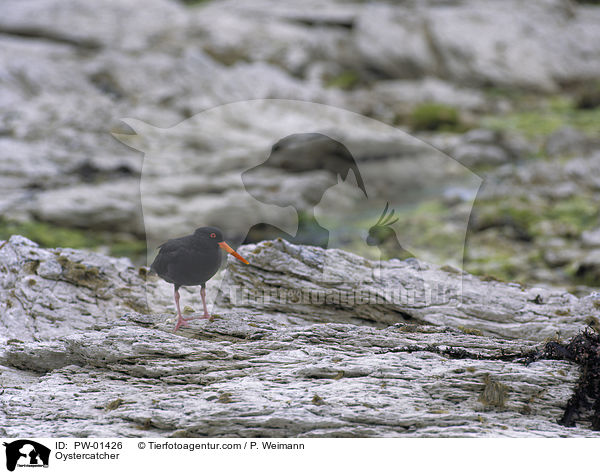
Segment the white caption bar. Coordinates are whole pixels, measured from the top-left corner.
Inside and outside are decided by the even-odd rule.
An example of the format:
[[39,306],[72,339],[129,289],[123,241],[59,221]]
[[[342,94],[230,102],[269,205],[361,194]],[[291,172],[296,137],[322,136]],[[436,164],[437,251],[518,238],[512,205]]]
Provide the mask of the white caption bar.
[[194,471],[218,474],[231,472],[250,473],[292,473],[315,474],[323,472],[360,473],[400,472],[439,473],[542,472],[547,473],[588,471],[596,461],[590,453],[597,452],[599,441],[592,439],[570,439],[566,440],[524,439],[328,439],[318,438],[296,439],[255,439],[107,438],[100,439],[64,438],[27,438],[23,439],[2,439],[3,463],[0,472],[35,474],[40,467],[39,474],[66,473],[124,472],[134,470],[145,474]]

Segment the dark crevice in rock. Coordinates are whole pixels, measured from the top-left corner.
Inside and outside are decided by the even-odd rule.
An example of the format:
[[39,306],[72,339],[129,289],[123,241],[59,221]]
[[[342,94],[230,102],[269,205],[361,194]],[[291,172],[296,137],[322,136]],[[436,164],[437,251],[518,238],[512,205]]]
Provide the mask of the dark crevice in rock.
[[0,34],[15,36],[19,37],[46,41],[73,46],[84,49],[93,50],[101,48],[101,46],[98,42],[88,39],[73,38],[55,33],[41,28],[20,26],[13,27],[5,25],[0,28]]
[[390,312],[398,315],[407,323],[413,323],[419,325],[423,324],[424,325],[428,325],[428,324],[418,320],[409,313],[395,308],[390,308]]
[[92,74],[89,78],[92,85],[101,92],[105,94],[111,98],[115,100],[119,100],[123,99],[126,95],[119,85],[117,81],[110,72],[102,71],[95,74]]
[[529,242],[533,241],[533,236],[528,232],[527,228],[516,221],[516,220],[509,216],[497,216],[493,218],[486,217],[485,219],[474,213],[471,218],[470,229],[473,232],[483,232],[490,229],[506,228],[512,232],[512,237],[518,241]]
[[93,163],[87,160],[85,160],[70,170],[68,170],[68,174],[73,174],[79,177],[83,182],[90,183],[105,181],[109,179],[113,180],[123,178],[129,178],[138,174],[138,173],[128,166],[124,164],[118,166],[113,169],[101,169]]
[[343,29],[352,30],[354,27],[354,20],[349,18],[350,19],[337,19],[301,17],[296,17],[287,19],[291,22],[310,27],[342,28]]
[[430,352],[452,359],[459,359],[482,360],[492,361],[513,362],[521,362],[526,363],[528,359],[529,354],[524,352],[514,353],[506,353],[501,348],[500,354],[488,355],[468,351],[464,349],[445,346],[441,346],[429,345],[425,346],[417,345],[406,345],[406,346],[387,349],[377,353],[391,353],[404,352],[408,353],[419,352]]
[[558,360],[564,360],[576,363],[580,366],[581,373],[573,394],[567,403],[564,414],[558,422],[563,426],[574,427],[577,421],[589,420],[593,430],[600,431],[600,334],[587,329],[575,336],[566,345],[554,341],[548,342],[537,356],[536,360],[544,358]]

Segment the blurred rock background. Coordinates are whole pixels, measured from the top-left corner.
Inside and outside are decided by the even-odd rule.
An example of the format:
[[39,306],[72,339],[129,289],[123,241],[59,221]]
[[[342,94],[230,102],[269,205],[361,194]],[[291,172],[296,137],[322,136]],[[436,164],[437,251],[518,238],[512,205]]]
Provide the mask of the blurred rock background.
[[[228,205],[238,189],[232,177],[244,169],[239,159],[249,151],[215,148],[206,140],[186,135],[177,148],[181,158],[210,155],[211,166],[189,171],[189,184],[168,187],[168,168],[156,185],[168,195],[142,212],[140,188],[143,154],[118,142],[110,132],[132,133],[120,118],[132,117],[157,127],[171,127],[209,108],[241,100],[271,98],[310,101],[338,107],[399,127],[459,161],[484,179],[471,214],[464,257],[465,270],[492,278],[563,287],[582,294],[599,285],[600,267],[600,6],[594,1],[542,0],[535,1],[453,0],[367,2],[334,0],[297,2],[262,0],[250,2],[223,1],[111,0],[3,0],[0,11],[0,239],[18,232],[48,247],[90,248],[145,263],[146,247],[144,220],[167,216],[194,197],[205,212]],[[456,221],[472,198],[451,180],[441,180],[445,185],[407,205],[382,191],[375,206],[357,213],[355,218],[339,224],[338,245],[353,249],[353,240],[376,221],[386,200],[396,207],[404,237],[439,260],[457,260],[444,254],[449,245],[464,238]],[[417,149],[399,151],[365,132],[353,141],[366,146],[355,156],[377,189],[389,189],[389,171],[401,160],[405,185],[422,176],[451,175],[453,170],[432,169]],[[298,192],[299,208],[323,170],[294,176],[281,168],[255,186],[263,193]],[[262,145],[260,124],[225,117],[214,129],[228,131],[223,140],[245,132],[249,150]],[[198,225],[194,209],[170,224],[170,232],[184,234]]]

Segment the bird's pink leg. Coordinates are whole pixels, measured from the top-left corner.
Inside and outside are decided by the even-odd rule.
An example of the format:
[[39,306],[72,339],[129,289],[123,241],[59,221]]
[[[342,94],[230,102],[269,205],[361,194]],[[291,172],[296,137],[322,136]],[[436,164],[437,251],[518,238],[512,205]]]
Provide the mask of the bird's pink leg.
[[177,288],[175,288],[174,293],[174,297],[178,315],[178,319],[175,327],[175,331],[176,331],[182,326],[187,326],[188,324],[186,320],[182,316],[180,308],[179,299],[180,301],[180,296]]
[[204,315],[203,318],[208,319],[212,319],[208,312],[206,302],[206,296],[205,287],[204,284],[201,288],[201,295],[203,306],[204,311]]
[[206,295],[205,288],[203,285],[201,288],[201,294],[204,312],[204,316],[197,316],[188,318],[184,318],[181,313],[179,302],[180,297],[179,293],[176,289],[174,294],[175,298],[175,301],[178,313],[178,320],[175,329],[176,332],[181,326],[188,326],[188,321],[196,319],[212,319],[208,312],[206,302]]

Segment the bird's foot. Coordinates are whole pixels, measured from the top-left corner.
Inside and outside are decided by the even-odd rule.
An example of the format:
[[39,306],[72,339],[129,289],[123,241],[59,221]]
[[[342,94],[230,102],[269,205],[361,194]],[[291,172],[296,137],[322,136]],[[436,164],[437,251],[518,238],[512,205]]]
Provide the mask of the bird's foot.
[[181,326],[185,326],[184,327],[189,325],[188,320],[180,316],[179,315],[174,331],[176,332]]
[[176,325],[175,330],[176,331],[182,326],[188,326],[190,321],[197,319],[207,319],[211,322],[213,320],[212,316],[206,313],[207,314],[205,314],[201,316],[196,316],[188,318],[179,317]]

